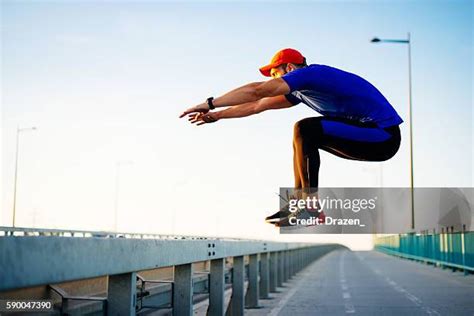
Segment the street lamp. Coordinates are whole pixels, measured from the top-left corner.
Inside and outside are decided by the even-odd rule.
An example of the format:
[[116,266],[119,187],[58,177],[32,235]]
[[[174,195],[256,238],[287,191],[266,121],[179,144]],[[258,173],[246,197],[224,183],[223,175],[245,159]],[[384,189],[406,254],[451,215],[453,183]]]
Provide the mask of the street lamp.
[[414,204],[414,172],[413,149],[413,133],[412,110],[412,88],[411,51],[411,39],[409,31],[406,39],[381,39],[376,37],[371,40],[371,43],[387,43],[404,44],[408,44],[408,73],[409,95],[409,127],[410,153],[410,172],[411,194],[411,210],[412,216],[411,227],[414,231],[415,227]]
[[16,147],[15,166],[14,183],[13,204],[13,212],[12,227],[15,227],[16,221],[16,206],[17,186],[18,164],[19,150],[19,137],[21,132],[28,131],[33,131],[37,129],[36,127],[23,128],[17,127],[16,140]]
[[115,185],[115,189],[114,210],[114,231],[117,232],[118,215],[119,199],[120,169],[121,166],[128,165],[132,165],[134,161],[130,161],[129,160],[125,161],[117,161],[116,164]]

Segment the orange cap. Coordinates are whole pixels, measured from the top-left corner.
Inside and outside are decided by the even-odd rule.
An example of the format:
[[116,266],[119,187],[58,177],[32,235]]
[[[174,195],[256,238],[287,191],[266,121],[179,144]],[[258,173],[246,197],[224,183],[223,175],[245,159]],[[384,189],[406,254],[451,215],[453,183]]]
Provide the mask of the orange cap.
[[259,69],[261,73],[265,76],[269,77],[271,76],[270,72],[272,68],[276,68],[282,64],[289,63],[300,64],[304,63],[305,58],[299,51],[290,48],[286,48],[279,51],[274,55],[269,65],[264,66]]

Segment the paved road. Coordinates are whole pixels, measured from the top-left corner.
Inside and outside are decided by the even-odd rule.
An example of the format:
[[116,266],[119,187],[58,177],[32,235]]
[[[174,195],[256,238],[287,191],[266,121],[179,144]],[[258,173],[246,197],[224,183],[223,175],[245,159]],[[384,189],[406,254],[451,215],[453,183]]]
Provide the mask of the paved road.
[[374,251],[366,252],[353,252],[346,250],[332,252],[310,265],[291,280],[280,293],[272,294],[273,299],[267,300],[261,300],[262,309],[245,310],[247,315],[289,315],[293,316],[304,315],[407,315],[474,315],[474,275],[466,276],[459,272],[454,272],[415,262],[400,259]]

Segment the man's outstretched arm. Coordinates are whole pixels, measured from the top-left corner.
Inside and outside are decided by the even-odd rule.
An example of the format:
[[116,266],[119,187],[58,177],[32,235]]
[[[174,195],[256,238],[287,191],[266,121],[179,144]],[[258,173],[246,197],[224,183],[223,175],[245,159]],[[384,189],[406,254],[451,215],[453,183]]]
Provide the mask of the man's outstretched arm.
[[257,101],[251,102],[246,103],[230,107],[224,110],[214,112],[210,112],[206,114],[200,113],[191,114],[189,120],[192,123],[197,123],[197,125],[201,125],[207,123],[211,123],[215,122],[220,119],[239,118],[248,116],[272,109],[280,109],[287,108],[294,105],[288,101],[285,96],[281,95],[282,96],[268,97],[264,98]]
[[[219,97],[214,99],[213,103],[215,107],[223,107],[239,105],[260,100],[267,97],[281,96],[289,93],[290,89],[287,83],[282,78],[277,78],[266,81],[248,84],[233,90]],[[179,117],[183,117],[188,114],[198,112],[207,112],[209,109],[207,102],[199,104],[184,111]]]

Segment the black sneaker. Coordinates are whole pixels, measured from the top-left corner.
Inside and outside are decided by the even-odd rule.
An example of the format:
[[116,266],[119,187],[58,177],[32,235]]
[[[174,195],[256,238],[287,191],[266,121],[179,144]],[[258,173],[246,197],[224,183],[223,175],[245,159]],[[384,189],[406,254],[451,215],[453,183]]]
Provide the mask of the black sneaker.
[[286,207],[279,211],[265,218],[265,221],[271,223],[276,223],[283,219],[288,217],[291,213]]

